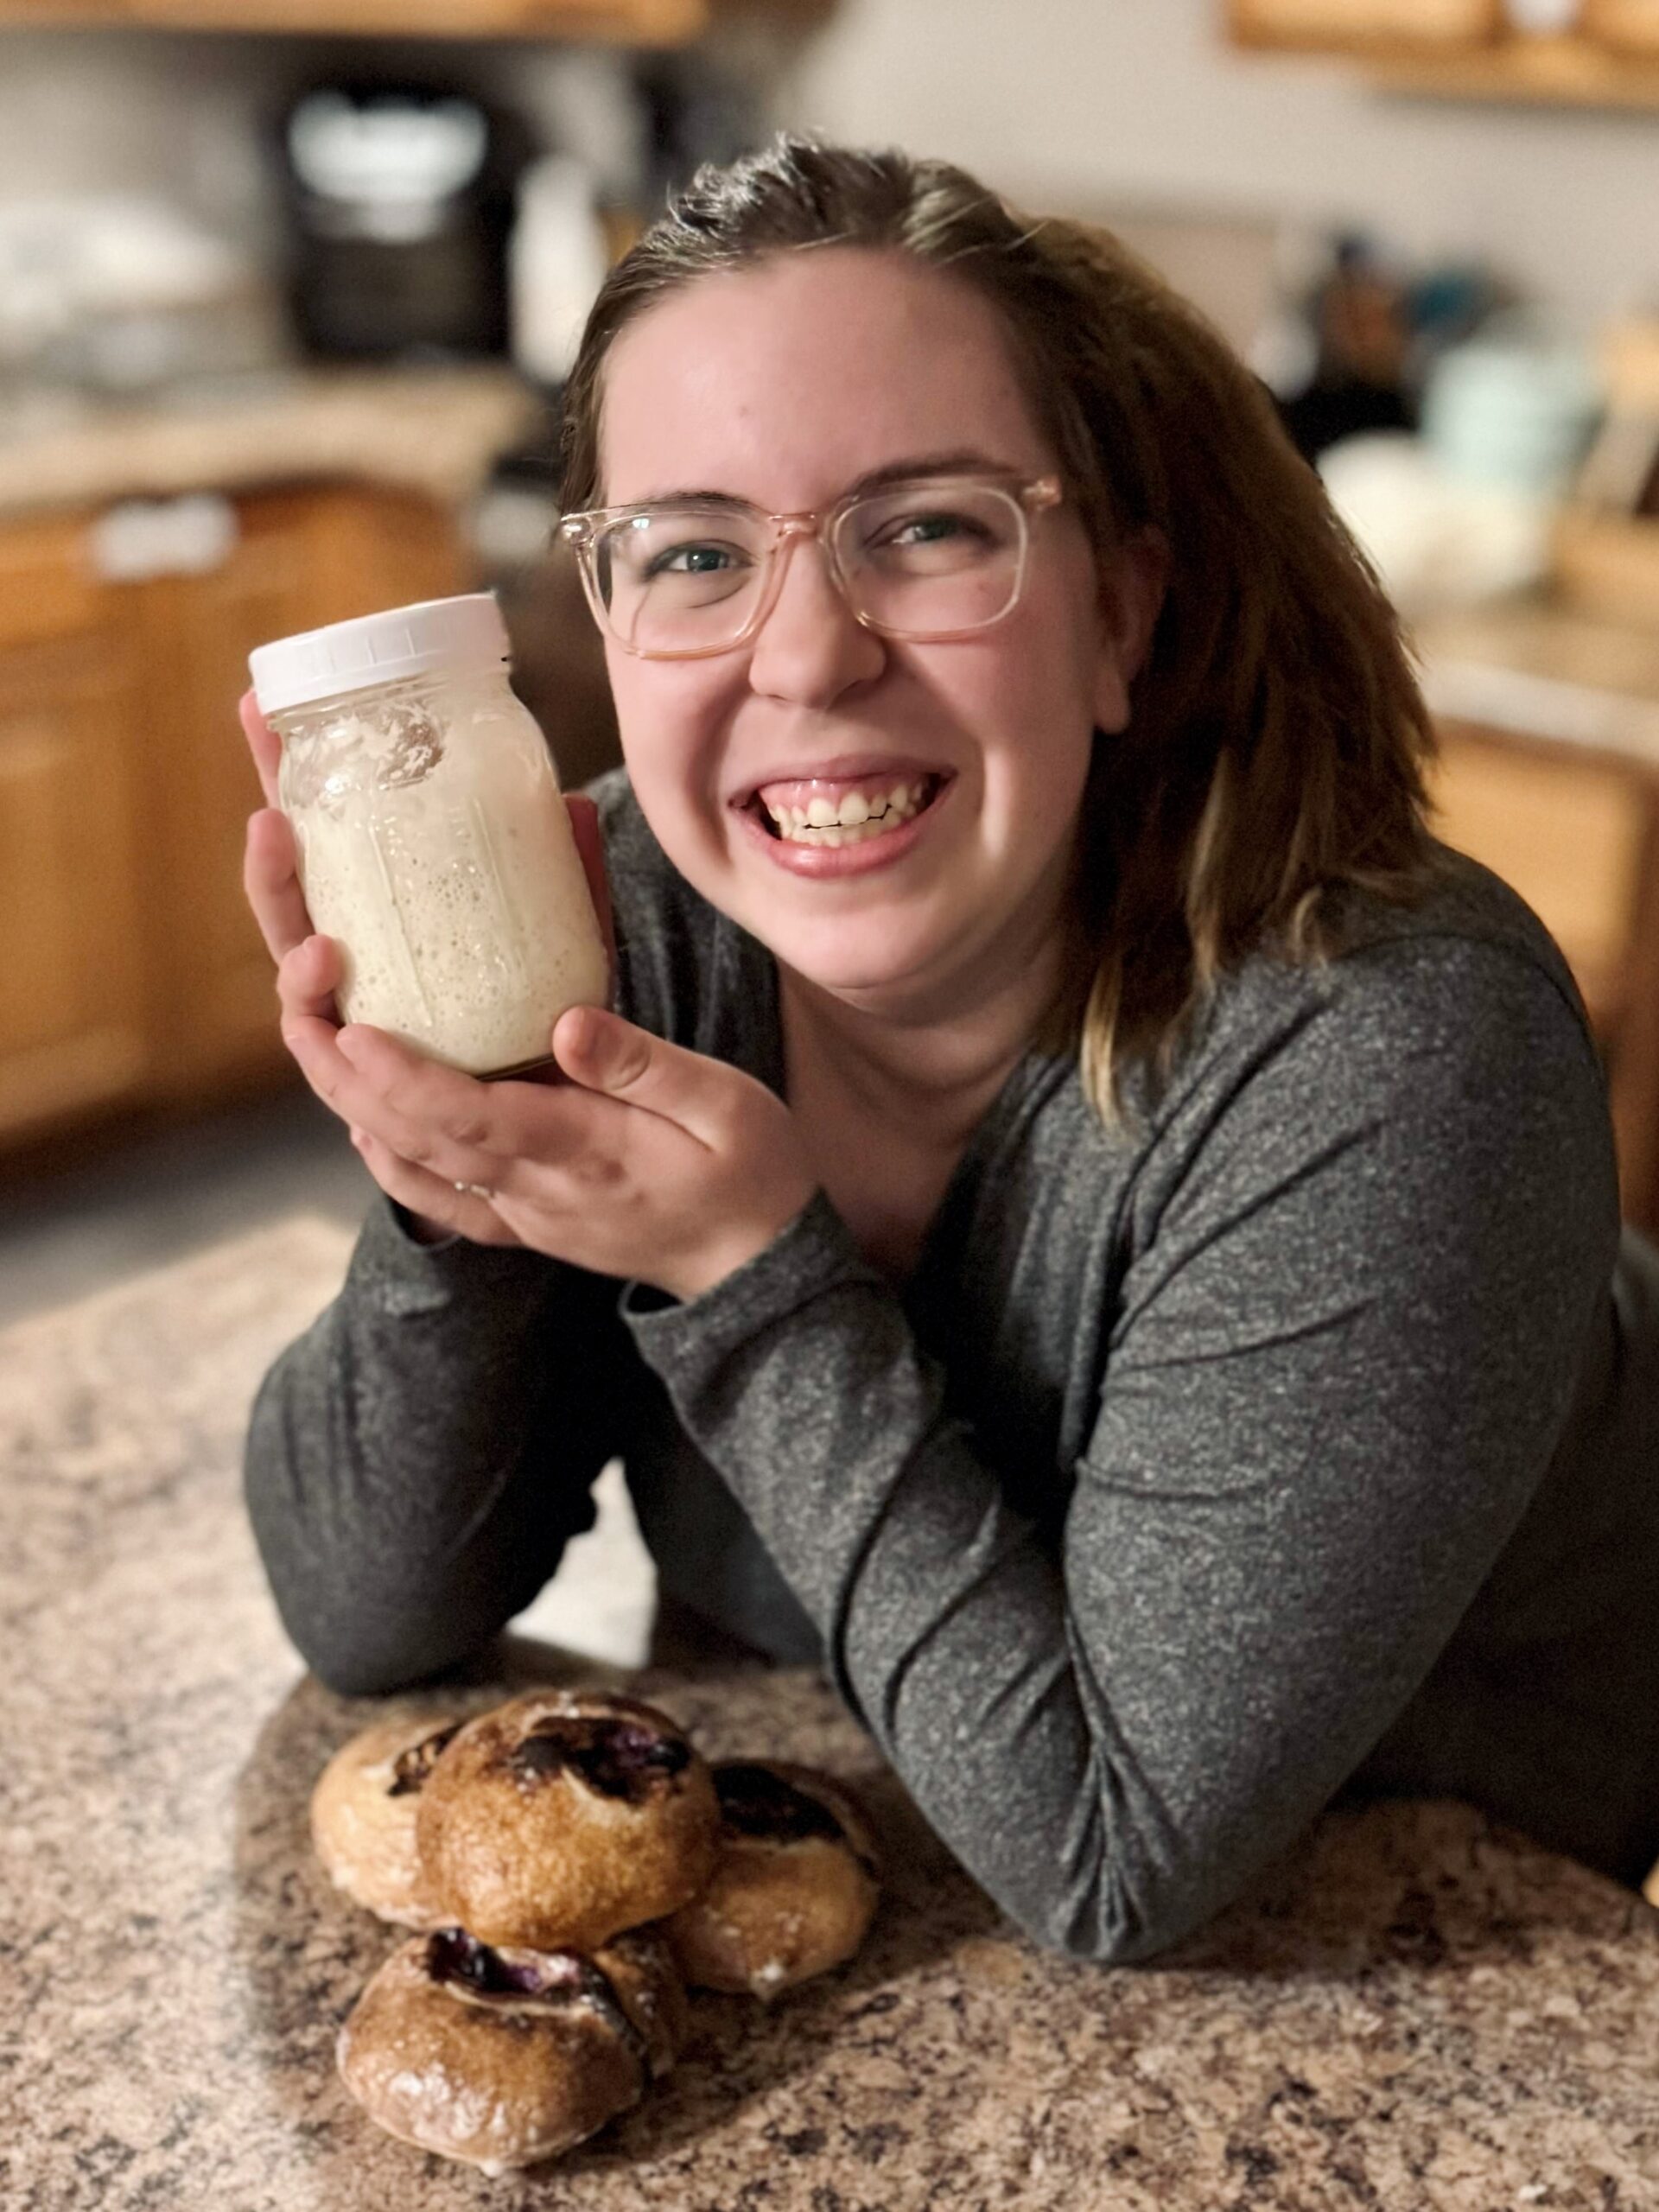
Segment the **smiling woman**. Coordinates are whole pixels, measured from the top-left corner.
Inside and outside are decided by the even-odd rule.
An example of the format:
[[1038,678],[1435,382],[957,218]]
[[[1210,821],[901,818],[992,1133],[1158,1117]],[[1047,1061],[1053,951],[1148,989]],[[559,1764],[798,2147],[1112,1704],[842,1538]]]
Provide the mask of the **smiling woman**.
[[594,882],[616,909],[616,1010],[565,1015],[551,1038],[563,1083],[480,1084],[331,1018],[332,949],[309,933],[279,819],[255,817],[247,880],[279,967],[285,1029],[312,1082],[351,1122],[380,1188],[339,1300],[266,1378],[248,1440],[248,1499],[278,1605],[301,1651],[337,1688],[389,1691],[465,1660],[552,1574],[602,1464],[620,1452],[665,1598],[713,1637],[825,1667],[944,1841],[1034,1939],[1096,1959],[1145,1958],[1211,1915],[1342,1788],[1461,1796],[1632,1883],[1659,1857],[1659,1260],[1619,1225],[1602,1077],[1567,968],[1535,918],[1490,875],[1436,845],[1422,821],[1428,726],[1388,606],[1253,382],[1197,316],[1109,239],[1023,217],[946,165],[789,141],[696,182],[607,280],[567,393],[565,511],[606,645],[626,765],[572,805]]

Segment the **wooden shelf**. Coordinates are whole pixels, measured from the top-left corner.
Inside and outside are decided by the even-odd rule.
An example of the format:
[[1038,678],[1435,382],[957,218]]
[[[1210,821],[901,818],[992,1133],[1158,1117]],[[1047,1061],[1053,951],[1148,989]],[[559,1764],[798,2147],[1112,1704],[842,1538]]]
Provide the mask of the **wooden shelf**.
[[1367,59],[1367,75],[1380,89],[1430,98],[1649,111],[1659,108],[1659,60],[1625,54],[1585,37],[1512,39],[1461,54],[1381,52]]
[[1230,43],[1245,52],[1338,58],[1357,67],[1374,86],[1384,92],[1441,99],[1647,111],[1659,109],[1659,55],[1651,58],[1618,49],[1586,36],[1514,36],[1479,44],[1435,41],[1409,41],[1392,37],[1279,34],[1236,17],[1230,25]]
[[157,29],[449,38],[571,38],[656,48],[683,44],[701,35],[709,25],[709,0],[0,0],[0,27],[142,27]]

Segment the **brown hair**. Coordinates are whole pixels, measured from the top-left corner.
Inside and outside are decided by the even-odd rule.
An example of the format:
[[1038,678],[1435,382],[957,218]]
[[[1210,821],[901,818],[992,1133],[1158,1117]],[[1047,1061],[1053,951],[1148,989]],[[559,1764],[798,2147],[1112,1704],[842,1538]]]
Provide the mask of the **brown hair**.
[[890,151],[862,152],[782,134],[769,147],[725,168],[705,168],[611,272],[593,308],[564,399],[563,496],[566,512],[596,505],[603,365],[616,334],[654,301],[709,272],[739,269],[776,252],[836,245],[901,251],[971,286],[1001,311],[1027,393],[1100,556],[1139,531],[1158,532],[1169,551],[1168,585],[1125,732],[1096,746],[1087,791],[1071,993],[1046,1025],[1047,1041],[1077,1045],[1084,1085],[1104,1121],[1119,1115],[1130,1062],[1163,1075],[1219,976],[1256,950],[1306,962],[1340,950],[1343,894],[1355,887],[1398,902],[1419,896],[1433,868],[1422,776],[1433,739],[1391,607],[1308,467],[1287,440],[1269,396],[1199,314],[1109,235],[1064,220],[1023,219],[960,168]]

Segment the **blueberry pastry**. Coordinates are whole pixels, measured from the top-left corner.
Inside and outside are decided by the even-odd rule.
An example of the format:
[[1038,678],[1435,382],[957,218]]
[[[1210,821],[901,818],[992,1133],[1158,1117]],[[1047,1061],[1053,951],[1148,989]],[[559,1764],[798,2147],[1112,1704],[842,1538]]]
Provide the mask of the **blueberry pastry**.
[[460,1720],[378,1723],[347,1743],[327,1764],[313,1791],[309,1815],[315,1849],[332,1881],[350,1897],[385,1920],[418,1929],[439,1926],[445,1916],[429,1897],[421,1873],[415,1834],[417,1799],[438,1756],[459,1731]]
[[487,1944],[594,1951],[618,1932],[671,1913],[701,1890],[714,1865],[720,1816],[708,1767],[675,1723],[662,1712],[634,1700],[594,1693],[551,1691],[525,1695],[468,1722],[446,1748],[418,1797],[416,1832],[423,1880],[449,1920]]
[[664,1930],[686,1980],[700,1986],[767,1998],[845,1961],[860,1947],[879,1898],[879,1868],[874,1834],[863,1811],[846,1787],[812,1770],[777,1762],[726,1762],[711,1770],[721,1817],[718,1856],[708,1886],[666,1922]]
[[628,1934],[596,1953],[487,1946],[459,1929],[445,1929],[405,1941],[378,1971],[340,2031],[336,2052],[347,2091],[382,2128],[420,2149],[476,2165],[490,2175],[537,2163],[568,2150],[641,2101],[651,2082],[671,2067],[686,2033],[685,1997],[664,1944],[650,1933]]

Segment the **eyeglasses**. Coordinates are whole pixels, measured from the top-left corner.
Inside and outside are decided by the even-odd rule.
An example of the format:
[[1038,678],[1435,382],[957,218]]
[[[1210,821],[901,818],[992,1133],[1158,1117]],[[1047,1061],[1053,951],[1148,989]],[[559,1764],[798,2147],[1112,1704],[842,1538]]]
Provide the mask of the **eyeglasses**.
[[744,501],[710,499],[597,509],[568,516],[558,527],[578,555],[588,601],[601,627],[629,652],[645,658],[692,658],[730,651],[754,637],[775,604],[789,550],[797,539],[815,538],[823,551],[830,577],[859,624],[887,638],[942,643],[969,637],[1003,620],[1020,601],[1027,567],[1030,515],[1057,505],[1064,497],[1058,479],[1050,474],[1028,481],[986,475],[924,479],[846,497],[823,511],[772,515]]

